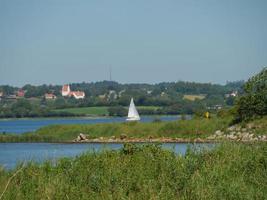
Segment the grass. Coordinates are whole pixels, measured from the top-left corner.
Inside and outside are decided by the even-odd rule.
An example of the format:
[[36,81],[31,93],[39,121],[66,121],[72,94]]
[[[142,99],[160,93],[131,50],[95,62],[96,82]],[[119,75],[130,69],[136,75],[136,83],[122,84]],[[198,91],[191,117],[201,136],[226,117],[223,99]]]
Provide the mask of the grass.
[[258,135],[266,135],[267,133],[267,118],[266,116],[259,119],[256,119],[248,123],[254,126],[255,134]]
[[[108,109],[110,107],[80,107],[78,108],[74,108],[56,109],[52,111],[57,112],[65,112],[77,115],[93,115],[102,116],[107,115],[109,114]],[[155,106],[138,106],[137,109],[145,110],[154,111],[160,108],[161,107]],[[127,109],[128,109],[128,107],[124,107]]]
[[[11,171],[0,170],[0,196],[9,182],[7,189],[2,196],[4,200],[13,199],[101,199],[136,199],[140,200],[155,199],[180,199],[184,200],[203,199],[218,199],[237,200],[266,199],[267,193],[267,147],[266,143],[250,145],[231,143],[224,143],[211,150],[194,151],[193,149],[187,151],[186,156],[179,156],[169,150],[165,150],[156,145],[150,145],[138,146],[126,144],[120,151],[103,151],[99,153],[86,153],[73,159],[69,158],[62,158],[55,165],[48,161],[40,165],[32,162],[23,167],[20,165],[15,169]],[[11,180],[10,178],[20,169],[21,169]]]
[[62,142],[71,141],[77,137],[79,133],[83,133],[87,135],[88,138],[108,137],[114,136],[119,137],[123,134],[130,138],[162,138],[166,137],[173,138],[184,138],[188,139],[201,138],[205,138],[210,135],[214,133],[216,130],[226,128],[232,119],[226,118],[217,118],[215,117],[211,119],[200,119],[200,118],[189,120],[183,120],[167,122],[157,122],[145,123],[137,122],[131,123],[95,124],[73,125],[53,125],[41,128],[34,133],[30,133],[19,135],[0,135],[0,142],[30,142],[34,141],[47,142]]
[[66,112],[74,114],[85,115],[108,115],[108,107],[83,107],[79,108],[73,108],[57,109],[53,111],[55,112]]
[[201,100],[205,98],[207,96],[203,95],[185,95],[184,94],[183,99],[191,100],[189,101],[194,101],[198,99],[199,100]]
[[159,109],[163,107],[157,106],[137,106],[137,109],[143,110],[147,110],[154,111]]

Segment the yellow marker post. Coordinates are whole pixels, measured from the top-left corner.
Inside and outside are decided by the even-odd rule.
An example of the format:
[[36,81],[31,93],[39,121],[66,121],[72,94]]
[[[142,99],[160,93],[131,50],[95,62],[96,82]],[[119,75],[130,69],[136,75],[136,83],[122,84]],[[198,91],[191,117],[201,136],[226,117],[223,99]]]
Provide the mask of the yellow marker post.
[[206,111],[205,116],[207,119],[211,117],[210,116],[209,112],[207,112]]

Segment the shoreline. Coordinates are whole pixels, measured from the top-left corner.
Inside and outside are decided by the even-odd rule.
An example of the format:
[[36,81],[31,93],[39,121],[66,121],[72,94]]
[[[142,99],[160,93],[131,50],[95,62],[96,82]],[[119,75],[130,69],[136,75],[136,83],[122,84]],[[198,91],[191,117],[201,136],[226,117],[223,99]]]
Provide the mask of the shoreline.
[[[126,117],[117,116],[101,115],[86,115],[82,116],[61,116],[43,117],[29,117],[13,118],[15,117],[7,118],[0,118],[0,122],[2,119],[3,121],[14,120],[27,120],[44,119],[59,119],[64,118],[62,119],[69,118],[87,118],[91,119],[106,118],[125,118],[126,120]],[[166,115],[164,114],[160,115],[156,114],[158,115],[141,115],[144,117],[169,117],[180,116],[183,114],[175,114],[171,115],[171,114]],[[191,117],[193,115],[189,114],[186,114],[187,117]]]
[[11,143],[37,143],[35,144],[41,143],[62,144],[113,144],[125,144],[129,143],[136,144],[140,143],[141,144],[158,144],[156,143],[163,144],[171,143],[176,144],[182,143],[187,144],[192,144],[211,143],[209,144],[216,143],[230,142],[241,143],[258,143],[267,142],[267,141],[261,141],[241,140],[214,140],[198,138],[194,139],[173,138],[162,138],[164,139],[159,138],[151,139],[146,139],[138,138],[119,140],[121,139],[101,139],[98,138],[94,139],[89,139],[81,141],[77,141],[71,140],[73,141],[20,141],[16,141],[0,142],[0,144]]

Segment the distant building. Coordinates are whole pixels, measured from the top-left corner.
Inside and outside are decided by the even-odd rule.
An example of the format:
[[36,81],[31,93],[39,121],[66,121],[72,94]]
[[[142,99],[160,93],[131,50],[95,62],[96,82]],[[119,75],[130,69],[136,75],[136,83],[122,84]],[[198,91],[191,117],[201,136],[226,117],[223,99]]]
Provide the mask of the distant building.
[[72,96],[76,99],[81,99],[85,98],[85,93],[82,91],[71,91],[70,94],[70,96]]
[[63,85],[62,90],[62,96],[65,97],[70,97],[72,96],[76,99],[81,99],[85,98],[85,93],[82,91],[71,91],[70,86],[68,85]]
[[25,93],[25,91],[21,89],[20,88],[17,92],[17,96],[20,97],[24,97]]
[[45,95],[45,99],[48,99],[46,100],[51,99],[56,99],[57,98],[56,95],[50,93],[46,93]]
[[10,95],[6,96],[6,99],[17,99],[17,96],[15,95]]
[[234,91],[229,95],[235,97],[238,95],[238,91]]
[[61,92],[63,97],[65,96],[69,96],[70,92],[71,92],[70,87],[68,84],[67,85],[63,85],[62,90]]
[[0,97],[3,97],[3,92],[0,92]]
[[217,105],[207,107],[208,110],[220,110],[224,107],[223,106],[219,104]]
[[227,98],[231,97],[235,97],[238,96],[238,91],[233,91],[229,94],[226,94],[225,97]]

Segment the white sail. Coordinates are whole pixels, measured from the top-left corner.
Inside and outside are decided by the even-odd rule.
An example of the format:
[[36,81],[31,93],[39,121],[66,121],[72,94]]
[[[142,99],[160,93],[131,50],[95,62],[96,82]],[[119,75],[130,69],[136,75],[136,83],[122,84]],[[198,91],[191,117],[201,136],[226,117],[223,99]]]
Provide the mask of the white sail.
[[129,107],[128,116],[126,120],[129,121],[139,121],[140,119],[140,117],[134,103],[133,98],[131,98],[130,106]]

